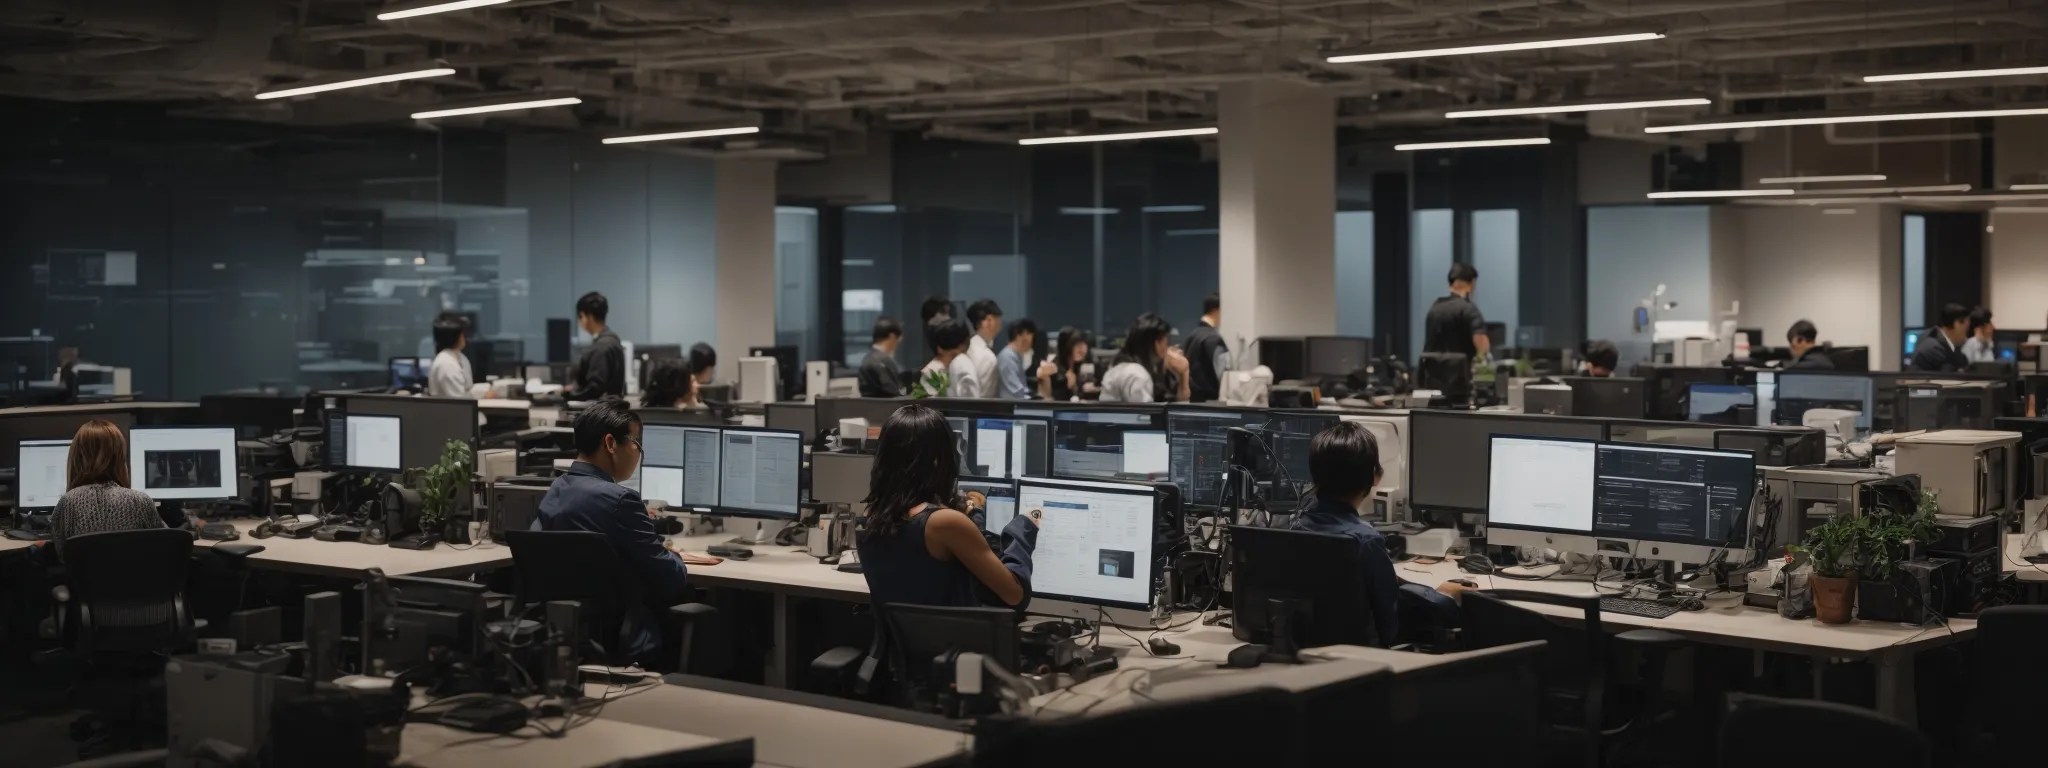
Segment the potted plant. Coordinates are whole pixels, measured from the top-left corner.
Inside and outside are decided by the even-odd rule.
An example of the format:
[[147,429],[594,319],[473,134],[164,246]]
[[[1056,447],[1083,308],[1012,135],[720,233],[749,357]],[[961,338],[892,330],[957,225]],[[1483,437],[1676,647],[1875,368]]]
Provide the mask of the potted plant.
[[456,440],[449,440],[437,464],[419,472],[419,489],[421,496],[420,527],[423,533],[434,535],[445,540],[444,529],[454,513],[459,510],[461,495],[469,492],[472,473],[470,466],[473,451],[467,443]]
[[944,397],[950,385],[950,373],[941,367],[925,373],[911,388],[909,396],[914,399]]
[[1843,624],[1851,620],[1855,603],[1857,578],[1860,570],[1858,558],[1867,535],[1867,524],[1863,518],[1839,515],[1808,531],[1804,543],[1796,548],[1809,557],[1813,570],[1811,581],[1816,617],[1824,623]]
[[1874,507],[1866,518],[1866,535],[1859,555],[1858,616],[1866,620],[1911,623],[1920,623],[1927,618],[1925,606],[1912,596],[1915,591],[1910,582],[1900,583],[1901,573],[1896,564],[1918,557],[1918,545],[1939,536],[1935,515],[1939,508],[1933,491],[1922,489],[1909,510],[1883,506]]

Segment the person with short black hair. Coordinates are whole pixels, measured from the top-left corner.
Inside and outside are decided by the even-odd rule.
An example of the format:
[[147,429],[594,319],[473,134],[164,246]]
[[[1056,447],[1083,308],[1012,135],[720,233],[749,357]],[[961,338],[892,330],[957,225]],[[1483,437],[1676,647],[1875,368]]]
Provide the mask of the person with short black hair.
[[871,335],[872,346],[863,359],[858,374],[859,393],[863,398],[892,398],[902,396],[902,369],[894,357],[903,335],[902,325],[893,317],[883,315],[874,322]]
[[1363,579],[1370,601],[1379,646],[1394,644],[1399,636],[1402,603],[1442,614],[1455,611],[1455,601],[1463,587],[1448,581],[1433,590],[1405,582],[1396,575],[1383,535],[1360,517],[1382,475],[1377,442],[1369,430],[1359,422],[1341,421],[1317,434],[1310,443],[1309,469],[1316,496],[1316,505],[1294,518],[1292,529],[1352,537],[1360,547],[1364,572],[1355,577]]
[[1076,401],[1097,391],[1097,384],[1082,371],[1090,357],[1090,348],[1085,333],[1071,326],[1063,328],[1057,335],[1053,356],[1038,370],[1038,388],[1041,398],[1056,402]]
[[641,405],[650,408],[681,408],[694,405],[696,381],[690,374],[686,362],[678,358],[662,357],[647,361],[646,384],[642,392]]
[[[913,396],[922,397],[973,398],[978,396],[982,389],[976,368],[967,358],[972,333],[965,320],[953,317],[944,317],[935,321],[926,333],[936,348],[936,355],[919,373],[919,378],[913,388]],[[935,380],[941,372],[946,380],[943,387],[936,386]]]
[[1038,328],[1035,322],[1027,317],[1011,323],[1009,327],[1009,341],[997,356],[999,387],[998,395],[1003,399],[1014,400],[1027,400],[1031,398],[1033,389],[1031,380],[1026,373],[1026,367],[1033,354],[1038,335]]
[[1129,328],[1125,340],[1110,368],[1102,377],[1100,401],[1107,402],[1145,403],[1158,402],[1186,402],[1190,395],[1188,376],[1189,361],[1183,352],[1169,343],[1171,326],[1157,314],[1149,312],[1139,316]]
[[1619,350],[1611,341],[1601,339],[1587,341],[1584,349],[1585,363],[1585,375],[1592,377],[1609,377],[1613,376],[1619,363]]
[[1470,394],[1473,366],[1490,352],[1490,342],[1483,314],[1471,298],[1479,275],[1475,267],[1467,263],[1456,263],[1448,271],[1449,294],[1436,300],[1427,310],[1424,320],[1424,344],[1417,370],[1419,387],[1443,391],[1453,404],[1462,404]]
[[433,336],[436,352],[429,368],[427,395],[437,397],[470,398],[473,376],[470,363],[462,351],[466,348],[467,322],[459,315],[444,312],[433,324]]
[[1220,293],[1210,293],[1203,301],[1200,322],[1183,343],[1182,350],[1189,363],[1189,402],[1203,403],[1215,401],[1221,398],[1221,374],[1228,369],[1228,346],[1220,332]]
[[1912,370],[1922,372],[1954,372],[1966,370],[1970,362],[1960,349],[1969,333],[1970,311],[1958,303],[1948,303],[1941,307],[1937,316],[1937,325],[1923,333],[1918,339],[1910,361]]
[[706,342],[698,342],[689,349],[688,356],[690,373],[698,385],[712,384],[718,360],[715,349]]
[[570,388],[564,391],[564,399],[575,401],[593,401],[608,397],[624,397],[626,381],[626,360],[622,341],[607,325],[609,302],[600,292],[590,292],[580,297],[576,305],[576,316],[579,327],[594,339],[572,370]]
[[984,299],[972,303],[967,310],[967,320],[973,333],[967,355],[975,369],[976,379],[982,389],[972,397],[993,398],[997,396],[999,388],[997,369],[998,361],[993,348],[993,342],[1003,326],[1001,309],[994,300]]
[[1816,370],[1829,371],[1834,370],[1833,361],[1819,345],[1817,327],[1810,320],[1802,319],[1793,324],[1787,331],[1788,346],[1793,356],[1793,362],[1787,366],[1787,370]]
[[589,531],[603,534],[626,568],[635,574],[643,588],[644,604],[630,607],[619,639],[602,639],[625,649],[628,657],[645,664],[661,647],[660,619],[667,607],[685,601],[687,565],[714,565],[719,559],[678,553],[657,533],[653,516],[638,492],[619,483],[637,472],[643,455],[640,419],[623,400],[603,400],[586,407],[574,421],[574,440],[578,456],[565,473],[555,479],[541,501],[532,529],[546,531]]
[[927,297],[921,304],[919,312],[920,326],[925,332],[925,341],[928,353],[936,354],[935,342],[929,332],[936,327],[935,320],[954,316],[955,312],[954,306],[948,298],[942,295],[933,295]]
[[1992,314],[1986,307],[1978,306],[1971,310],[1970,315],[1969,337],[1962,346],[1962,353],[1971,363],[1997,361],[1997,352],[1995,344],[1995,328],[1992,322]]

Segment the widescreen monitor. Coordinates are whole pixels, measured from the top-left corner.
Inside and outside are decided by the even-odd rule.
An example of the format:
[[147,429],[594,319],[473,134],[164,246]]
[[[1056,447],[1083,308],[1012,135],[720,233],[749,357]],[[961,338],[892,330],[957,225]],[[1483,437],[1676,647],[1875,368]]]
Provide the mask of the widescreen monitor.
[[196,427],[136,427],[129,434],[130,486],[157,500],[225,500],[239,497],[238,475],[235,428],[229,427]]

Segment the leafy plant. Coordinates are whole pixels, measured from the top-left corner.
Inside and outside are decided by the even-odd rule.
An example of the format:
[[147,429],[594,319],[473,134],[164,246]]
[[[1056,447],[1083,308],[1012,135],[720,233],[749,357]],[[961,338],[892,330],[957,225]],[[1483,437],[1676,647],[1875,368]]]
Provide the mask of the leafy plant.
[[1911,558],[1913,543],[1929,541],[1939,535],[1935,514],[1939,507],[1933,490],[1921,489],[1912,509],[1900,509],[1881,505],[1872,509],[1866,517],[1868,533],[1859,559],[1865,576],[1889,580],[1897,563]]
[[1807,531],[1805,542],[1792,548],[1809,556],[1816,575],[1829,578],[1845,578],[1855,575],[1860,569],[1860,557],[1869,536],[1868,523],[1864,518],[1839,515]]
[[948,390],[950,383],[949,373],[944,368],[930,370],[911,388],[910,396],[915,399],[943,397]]
[[469,445],[459,440],[449,440],[438,462],[433,466],[420,471],[420,490],[422,498],[421,527],[429,531],[439,531],[451,517],[461,493],[467,493],[472,473],[470,465],[473,454]]

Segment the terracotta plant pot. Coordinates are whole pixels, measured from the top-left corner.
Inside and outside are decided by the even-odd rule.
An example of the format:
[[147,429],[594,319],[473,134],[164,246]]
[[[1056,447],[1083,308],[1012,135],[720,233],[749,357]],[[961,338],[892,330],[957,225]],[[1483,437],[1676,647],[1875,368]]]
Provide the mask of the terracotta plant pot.
[[1811,581],[1816,616],[1822,623],[1845,624],[1852,620],[1858,581],[1855,577],[1828,577],[1813,575]]

